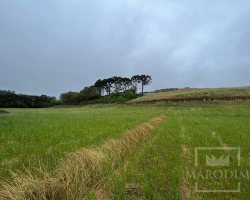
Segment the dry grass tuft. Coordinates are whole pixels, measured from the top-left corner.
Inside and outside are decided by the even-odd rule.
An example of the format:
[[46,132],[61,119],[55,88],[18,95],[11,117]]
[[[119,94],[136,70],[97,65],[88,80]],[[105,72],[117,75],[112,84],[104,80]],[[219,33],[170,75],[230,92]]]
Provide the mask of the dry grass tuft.
[[110,198],[108,191],[105,190],[101,188],[97,189],[96,188],[95,195],[95,199],[98,200],[109,200]]
[[58,167],[53,175],[47,172],[39,171],[36,176],[32,175],[29,171],[23,174],[13,174],[13,181],[1,183],[0,188],[0,200],[25,200],[29,199],[44,200],[66,200],[85,199],[87,191],[92,190],[96,191],[96,199],[99,199],[103,197],[108,198],[108,195],[99,188],[102,181],[102,174],[104,167],[108,165],[112,170],[132,151],[144,140],[150,135],[151,130],[163,120],[167,117],[162,115],[152,119],[148,122],[142,124],[136,128],[127,132],[122,138],[109,140],[99,147],[93,148],[83,148],[75,152],[68,154],[67,157],[59,162]]
[[141,186],[139,184],[133,183],[127,183],[125,186],[125,191],[127,198],[132,200],[133,199],[138,199],[138,197],[140,194],[141,190]]

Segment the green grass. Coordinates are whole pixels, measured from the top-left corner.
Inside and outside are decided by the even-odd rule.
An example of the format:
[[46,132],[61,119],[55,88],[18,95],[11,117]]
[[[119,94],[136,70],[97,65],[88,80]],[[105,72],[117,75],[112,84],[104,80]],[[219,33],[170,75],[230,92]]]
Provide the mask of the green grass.
[[8,177],[9,170],[20,170],[25,167],[30,169],[41,165],[48,169],[53,169],[59,159],[63,157],[67,153],[89,145],[97,145],[109,138],[117,138],[127,130],[133,128],[137,125],[157,115],[161,112],[159,109],[155,111],[149,108],[143,109],[139,107],[129,106],[91,106],[87,107],[56,109],[52,108],[46,109],[5,109],[11,113],[8,115],[0,115],[0,148],[1,152],[0,163],[0,177]]
[[[221,146],[240,147],[242,160],[240,169],[250,171],[249,153],[250,129],[250,105],[192,104],[161,104],[163,105],[133,106],[89,106],[76,108],[46,109],[7,109],[12,114],[0,116],[0,136],[1,162],[8,165],[1,165],[0,172],[2,177],[8,177],[7,171],[10,169],[15,171],[20,169],[24,166],[30,168],[39,166],[39,162],[49,169],[53,169],[58,159],[63,158],[65,153],[74,151],[84,146],[98,145],[110,138],[119,138],[124,131],[133,128],[155,116],[166,114],[168,119],[164,121],[153,130],[151,138],[137,147],[133,153],[117,166],[114,171],[106,171],[103,175],[104,186],[111,192],[112,199],[185,199],[189,195],[188,199],[249,199],[250,193],[250,179],[241,179],[241,193],[195,193],[194,188],[196,180],[186,175],[186,171],[199,170],[195,166],[195,155],[194,151],[196,147],[217,147]],[[227,187],[234,186],[237,180],[218,180],[202,180],[201,186],[213,186],[220,185]],[[15,158],[18,158],[18,162],[8,162]],[[94,194],[90,194],[88,198],[94,198]]]
[[[195,163],[195,147],[220,147],[222,142],[232,147],[241,147],[241,154],[242,158],[241,169],[250,171],[249,160],[249,156],[250,126],[249,122],[250,118],[250,110],[248,106],[216,106],[211,106],[197,107],[189,106],[169,107],[165,108],[168,115],[168,120],[162,123],[154,132],[155,137],[145,145],[131,157],[126,166],[122,166],[109,181],[108,186],[112,188],[114,196],[120,199],[128,199],[132,196],[132,199],[185,199],[184,195],[186,190],[191,193],[188,199],[247,199],[249,196],[250,179],[241,179],[241,192],[236,194],[228,193],[216,194],[194,193],[195,179],[187,177],[187,183],[183,183],[183,176],[185,179],[187,171],[196,170]],[[131,183],[140,187],[134,192],[138,195],[135,197],[126,190],[126,185]],[[204,180],[205,185],[209,184],[213,186],[220,183],[221,179],[217,180]],[[230,180],[228,184],[234,186],[237,180]],[[216,132],[216,137],[213,137],[213,132]],[[185,191],[184,185],[187,188]]]

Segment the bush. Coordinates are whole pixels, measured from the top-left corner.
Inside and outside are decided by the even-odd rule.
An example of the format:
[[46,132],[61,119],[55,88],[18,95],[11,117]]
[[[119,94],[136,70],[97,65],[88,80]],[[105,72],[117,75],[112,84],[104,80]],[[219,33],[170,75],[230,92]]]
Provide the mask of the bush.
[[62,103],[65,104],[79,104],[80,100],[80,93],[76,92],[72,92],[71,91],[61,94],[60,98]]
[[129,100],[137,97],[136,90],[136,88],[130,88],[132,89],[125,90],[123,93],[124,98]]
[[100,97],[101,95],[100,89],[98,89],[98,88],[94,86],[89,86],[91,87],[86,87],[82,90],[80,91],[80,95],[81,101],[87,101],[96,99]]

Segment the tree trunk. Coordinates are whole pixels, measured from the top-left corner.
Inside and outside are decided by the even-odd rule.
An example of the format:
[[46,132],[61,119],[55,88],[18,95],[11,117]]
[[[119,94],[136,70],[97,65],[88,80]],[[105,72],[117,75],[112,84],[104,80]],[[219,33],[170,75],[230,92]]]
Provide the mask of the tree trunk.
[[142,97],[144,93],[143,89],[145,88],[143,88],[144,86],[142,82]]

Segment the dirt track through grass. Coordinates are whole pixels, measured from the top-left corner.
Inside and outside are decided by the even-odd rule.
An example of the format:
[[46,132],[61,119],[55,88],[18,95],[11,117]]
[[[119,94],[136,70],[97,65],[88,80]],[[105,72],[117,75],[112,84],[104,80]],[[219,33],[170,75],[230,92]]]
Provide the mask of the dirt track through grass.
[[102,181],[105,170],[110,170],[115,169],[118,164],[130,153],[136,149],[139,144],[149,137],[152,129],[167,117],[163,115],[152,119],[148,122],[140,125],[136,128],[126,133],[121,139],[109,140],[99,147],[89,148],[84,148],[70,154],[63,160],[62,160],[54,174],[49,173],[41,170],[39,176],[35,176],[28,172],[22,175],[17,175],[13,174],[13,180],[9,183],[3,183],[0,193],[0,199],[17,200],[35,199],[52,200],[61,200],[68,199],[66,200],[84,199],[90,190],[100,191]]

